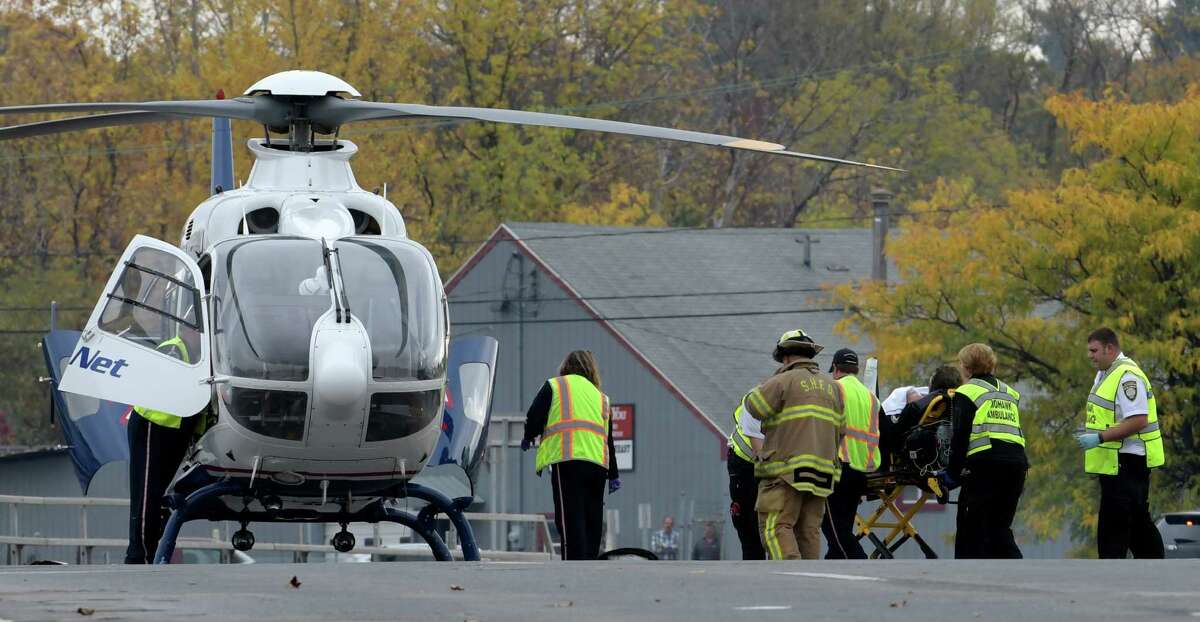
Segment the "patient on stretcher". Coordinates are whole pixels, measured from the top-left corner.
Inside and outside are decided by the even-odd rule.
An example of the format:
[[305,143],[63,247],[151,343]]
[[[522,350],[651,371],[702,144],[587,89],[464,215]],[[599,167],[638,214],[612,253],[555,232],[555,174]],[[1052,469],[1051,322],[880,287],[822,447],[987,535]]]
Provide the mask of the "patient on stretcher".
[[937,369],[930,380],[928,393],[919,399],[906,404],[896,417],[884,417],[880,423],[880,445],[884,460],[884,471],[912,471],[922,476],[944,468],[948,461],[951,417],[948,397],[961,383],[961,375],[956,367],[944,366]]

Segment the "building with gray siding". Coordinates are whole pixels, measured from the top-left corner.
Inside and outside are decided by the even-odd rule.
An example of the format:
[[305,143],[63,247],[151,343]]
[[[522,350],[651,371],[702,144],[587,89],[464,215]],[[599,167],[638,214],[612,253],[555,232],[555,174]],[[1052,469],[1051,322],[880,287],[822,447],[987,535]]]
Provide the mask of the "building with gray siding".
[[[665,515],[674,516],[688,553],[708,520],[722,525],[723,558],[740,558],[740,549],[729,521],[725,447],[737,400],[776,369],[770,353],[780,333],[801,327],[826,348],[817,358],[826,367],[837,348],[852,347],[868,357],[873,349],[866,339],[853,342],[834,330],[846,312],[830,300],[829,288],[872,278],[876,246],[871,229],[643,229],[543,223],[502,224],[447,283],[453,336],[487,334],[500,341],[489,455],[478,477],[477,490],[488,511],[552,513],[550,482],[534,474],[534,450],[523,454],[518,448],[526,408],[544,381],[556,374],[559,363],[570,349],[591,349],[600,362],[603,389],[613,404],[633,407],[633,470],[622,473],[623,489],[606,499],[612,546],[644,546]],[[955,507],[932,504],[916,518],[917,527],[941,556],[952,556]],[[480,533],[484,546],[528,546],[529,533],[509,530],[510,544],[503,533]],[[1028,556],[1061,557],[1065,544],[1040,543],[1018,536]],[[915,545],[908,545],[897,556],[921,556]]]

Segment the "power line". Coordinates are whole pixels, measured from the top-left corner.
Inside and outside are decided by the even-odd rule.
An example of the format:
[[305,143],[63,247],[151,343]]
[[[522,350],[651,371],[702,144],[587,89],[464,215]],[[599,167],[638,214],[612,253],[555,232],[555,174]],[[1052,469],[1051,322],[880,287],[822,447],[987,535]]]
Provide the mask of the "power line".
[[[688,319],[730,317],[743,317],[777,315],[806,314],[832,312],[845,312],[840,306],[821,308],[726,312],[690,314],[649,315],[627,316],[606,316],[582,318],[543,319],[452,322],[452,327],[465,326],[483,326],[523,324],[551,324],[601,321],[620,322],[675,319]],[[0,335],[37,334],[48,332],[48,328],[44,330],[0,330]]]
[[[470,304],[517,303],[523,302],[528,303],[568,301],[630,300],[651,299],[725,296],[795,293],[814,293],[827,291],[823,288],[816,287],[812,288],[776,289],[672,293],[595,296],[527,298],[501,298],[474,300],[455,299],[451,293],[450,304]],[[476,293],[491,293],[503,290],[490,290]]]
[[545,324],[568,323],[603,321],[637,321],[675,319],[687,319],[729,317],[742,317],[776,315],[801,314],[832,312],[844,312],[844,308],[838,307],[823,308],[796,309],[778,310],[725,312],[692,314],[648,315],[628,316],[605,316],[582,318],[540,319],[485,321],[452,322],[452,326],[467,326],[525,324]]
[[692,344],[718,348],[731,351],[737,351],[751,353],[760,355],[764,354],[764,350],[729,345],[688,338],[642,326],[631,326],[625,327],[658,335],[671,339]]

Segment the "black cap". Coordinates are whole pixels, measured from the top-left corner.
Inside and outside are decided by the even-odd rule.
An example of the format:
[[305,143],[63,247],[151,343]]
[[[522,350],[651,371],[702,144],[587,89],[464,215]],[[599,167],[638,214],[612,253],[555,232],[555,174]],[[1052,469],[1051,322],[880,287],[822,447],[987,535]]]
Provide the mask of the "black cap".
[[833,356],[833,360],[829,371],[833,372],[836,366],[848,366],[859,367],[859,356],[852,350],[848,348],[842,348],[835,352]]

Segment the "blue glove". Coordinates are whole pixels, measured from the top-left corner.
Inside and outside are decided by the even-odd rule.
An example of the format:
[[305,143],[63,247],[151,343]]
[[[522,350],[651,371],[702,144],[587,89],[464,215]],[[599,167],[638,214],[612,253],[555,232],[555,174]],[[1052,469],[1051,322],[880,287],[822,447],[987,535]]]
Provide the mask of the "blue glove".
[[1094,449],[1101,444],[1100,433],[1081,433],[1076,435],[1076,440],[1080,447],[1086,450]]
[[531,448],[533,443],[532,439],[522,439],[520,447],[523,452],[528,450]]
[[608,482],[608,489],[610,494],[617,492],[621,487],[621,481],[618,477],[617,479],[613,479]]

